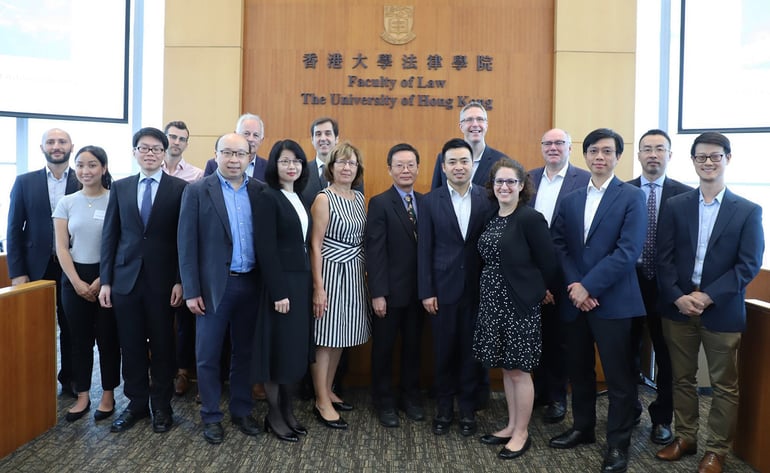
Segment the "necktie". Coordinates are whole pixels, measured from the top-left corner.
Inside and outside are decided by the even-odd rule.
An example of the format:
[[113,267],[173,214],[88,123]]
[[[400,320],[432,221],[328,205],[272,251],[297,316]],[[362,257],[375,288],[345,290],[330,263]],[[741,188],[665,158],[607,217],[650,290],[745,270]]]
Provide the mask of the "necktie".
[[416,230],[417,218],[413,203],[412,194],[407,194],[404,198],[407,204],[406,211],[407,209],[407,214],[414,228],[415,235],[416,237]]
[[653,279],[655,275],[656,243],[657,221],[657,214],[656,210],[657,204],[656,190],[656,183],[647,183],[650,189],[647,201],[647,208],[648,224],[645,241],[642,254],[642,271],[644,276],[648,279]]
[[321,184],[321,187],[324,188],[328,186],[328,182],[325,177],[324,172],[324,168],[325,164],[324,163],[320,163],[318,167],[319,173],[319,180]]
[[140,216],[146,229],[150,217],[152,206],[152,178],[145,178],[141,181],[145,184],[140,211]]

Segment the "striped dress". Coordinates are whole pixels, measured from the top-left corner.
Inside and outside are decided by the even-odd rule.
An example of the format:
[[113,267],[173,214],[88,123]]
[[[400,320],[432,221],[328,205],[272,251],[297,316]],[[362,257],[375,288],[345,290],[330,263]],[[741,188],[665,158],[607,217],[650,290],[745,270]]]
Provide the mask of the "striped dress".
[[367,341],[371,332],[368,295],[365,283],[365,266],[363,245],[366,219],[363,194],[354,190],[355,200],[351,201],[339,196],[328,188],[321,191],[327,196],[329,203],[329,220],[321,249],[322,261],[322,275],[327,298],[328,307],[323,316],[315,321],[315,341],[317,346],[333,347],[338,348],[360,345]]

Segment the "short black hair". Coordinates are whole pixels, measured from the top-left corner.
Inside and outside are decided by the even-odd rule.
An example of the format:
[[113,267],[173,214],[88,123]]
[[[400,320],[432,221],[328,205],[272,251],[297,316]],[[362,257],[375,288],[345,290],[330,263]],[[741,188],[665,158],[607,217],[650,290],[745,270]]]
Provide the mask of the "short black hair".
[[670,137],[664,130],[658,129],[650,129],[641,136],[639,140],[639,145],[641,148],[641,142],[645,137],[650,136],[658,135],[659,136],[663,136],[666,140],[670,149],[671,145],[671,141]]
[[161,141],[164,150],[168,149],[168,139],[164,132],[156,128],[152,127],[145,127],[137,131],[133,136],[133,147],[136,148],[140,139],[145,136],[153,137]]
[[466,148],[470,153],[473,157],[473,151],[469,143],[462,139],[458,138],[453,138],[445,143],[442,148],[442,152],[441,154],[442,158],[442,162],[445,158],[446,152],[451,149]]
[[420,161],[420,157],[418,151],[411,145],[407,143],[400,143],[393,146],[389,151],[387,157],[387,164],[389,168],[392,163],[392,159],[394,154],[403,151],[409,151],[415,154],[417,165]]
[[303,191],[307,184],[309,175],[306,156],[300,145],[296,142],[289,139],[276,142],[273,146],[270,152],[264,175],[266,183],[272,188],[281,190],[281,186],[278,174],[278,160],[282,151],[287,150],[292,151],[295,155],[302,163],[302,170],[300,176],[294,184],[294,192],[299,193]]
[[590,132],[585,138],[582,145],[583,153],[586,154],[589,147],[593,145],[597,142],[603,139],[610,138],[615,141],[615,147],[616,155],[622,155],[624,148],[624,142],[622,136],[613,130],[608,128],[600,128]]
[[721,146],[727,155],[731,154],[731,145],[729,139],[724,135],[718,132],[705,132],[698,136],[694,141],[691,147],[690,153],[691,157],[695,155],[695,149],[697,144],[711,144]]

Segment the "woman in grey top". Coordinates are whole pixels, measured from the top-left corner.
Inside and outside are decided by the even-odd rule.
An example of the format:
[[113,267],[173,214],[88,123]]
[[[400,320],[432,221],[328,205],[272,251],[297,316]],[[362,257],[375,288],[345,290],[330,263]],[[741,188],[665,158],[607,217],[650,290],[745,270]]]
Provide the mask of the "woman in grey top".
[[101,147],[87,146],[78,151],[74,160],[77,179],[83,185],[82,189],[61,199],[53,213],[56,242],[56,253],[63,271],[62,280],[62,299],[71,332],[74,379],[79,398],[67,413],[66,420],[72,422],[81,418],[90,408],[89,392],[92,378],[94,341],[98,342],[103,392],[99,406],[93,415],[96,420],[106,419],[114,413],[114,389],[120,384],[120,352],[115,317],[112,309],[102,308],[97,300],[100,289],[99,269],[101,234],[112,179],[107,169],[107,155]]

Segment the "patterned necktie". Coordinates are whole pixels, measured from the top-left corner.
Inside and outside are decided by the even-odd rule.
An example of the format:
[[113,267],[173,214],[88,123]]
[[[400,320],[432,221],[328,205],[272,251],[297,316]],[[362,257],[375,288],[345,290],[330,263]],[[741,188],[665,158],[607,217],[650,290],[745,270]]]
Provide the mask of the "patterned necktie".
[[152,206],[152,178],[145,178],[141,181],[145,184],[142,200],[140,211],[140,215],[143,222],[145,228],[146,228],[150,217]]
[[413,203],[412,194],[407,194],[404,198],[407,204],[406,208],[409,219],[413,225],[414,229],[415,236],[416,238],[416,230],[417,218]]
[[648,225],[642,255],[642,271],[644,276],[649,280],[653,279],[655,276],[656,242],[657,222],[657,214],[656,209],[657,205],[656,188],[657,184],[653,183],[647,183],[650,189],[647,201],[647,207]]

